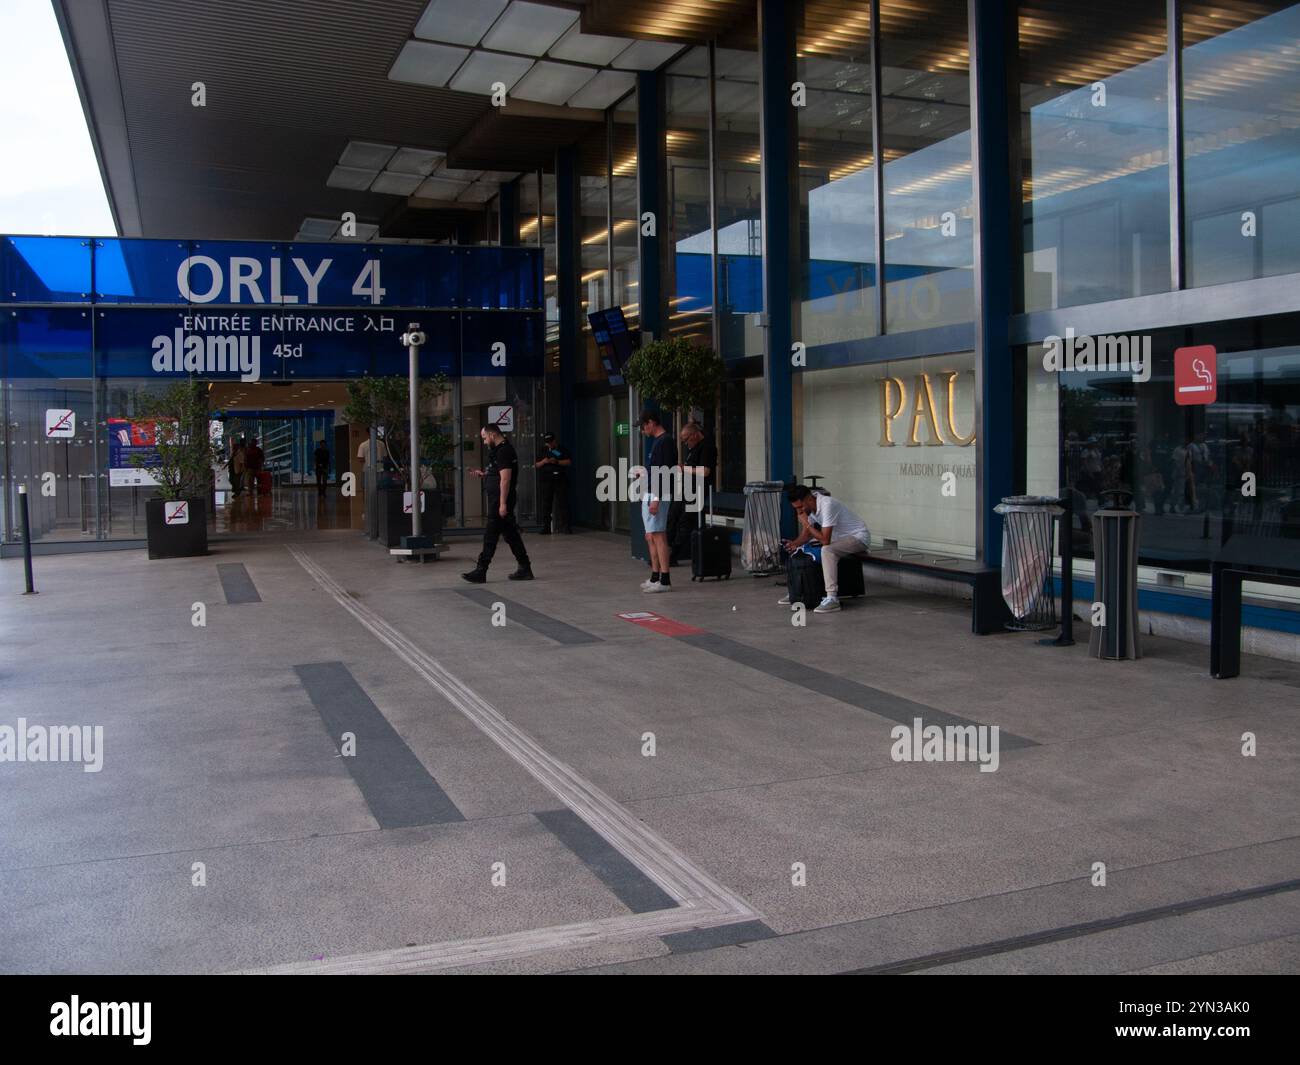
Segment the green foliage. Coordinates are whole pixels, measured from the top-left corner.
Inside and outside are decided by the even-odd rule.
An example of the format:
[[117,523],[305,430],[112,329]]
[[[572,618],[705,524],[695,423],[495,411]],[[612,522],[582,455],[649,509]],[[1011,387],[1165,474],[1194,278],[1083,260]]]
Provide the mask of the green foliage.
[[159,494],[168,501],[207,495],[213,476],[213,467],[222,461],[221,448],[210,439],[207,390],[203,382],[191,379],[176,382],[160,393],[143,395],[137,405],[136,418],[155,421],[155,450],[159,459],[155,465],[141,456],[132,456],[133,466],[144,470],[157,482]]
[[[349,399],[343,414],[350,423],[378,429],[390,456],[401,472],[403,479],[409,479],[409,382],[406,376],[365,377],[347,384]],[[450,467],[455,443],[451,424],[422,417],[420,426],[419,457],[422,470],[432,470],[442,483],[442,473]],[[437,375],[420,381],[420,406],[422,411],[434,406],[452,388],[445,374]]]
[[653,341],[634,353],[625,366],[623,376],[643,398],[652,398],[671,411],[685,412],[697,407],[711,410],[716,399],[718,389],[725,378],[725,363],[711,348],[693,345],[683,338]]

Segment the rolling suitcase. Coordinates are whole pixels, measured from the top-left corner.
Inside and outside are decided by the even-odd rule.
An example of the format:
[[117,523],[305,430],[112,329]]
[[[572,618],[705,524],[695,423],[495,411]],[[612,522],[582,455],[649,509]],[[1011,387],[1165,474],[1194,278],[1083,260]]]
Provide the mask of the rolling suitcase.
[[[710,578],[721,579],[730,577],[732,565],[730,537],[727,529],[703,525],[703,511],[700,512],[700,527],[692,531],[690,541],[691,547],[692,581]],[[709,512],[712,517],[712,496],[710,491],[710,503]]]
[[268,471],[263,470],[258,472],[257,477],[257,487],[260,494],[272,494],[272,474]]

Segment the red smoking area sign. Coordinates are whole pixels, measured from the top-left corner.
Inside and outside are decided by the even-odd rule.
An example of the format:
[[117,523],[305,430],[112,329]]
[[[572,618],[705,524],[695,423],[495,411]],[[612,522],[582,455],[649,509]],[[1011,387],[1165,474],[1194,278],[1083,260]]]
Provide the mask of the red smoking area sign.
[[1174,377],[1175,389],[1175,400],[1177,405],[1208,405],[1216,402],[1217,392],[1217,351],[1213,345],[1201,345],[1176,349],[1174,353],[1175,369]]

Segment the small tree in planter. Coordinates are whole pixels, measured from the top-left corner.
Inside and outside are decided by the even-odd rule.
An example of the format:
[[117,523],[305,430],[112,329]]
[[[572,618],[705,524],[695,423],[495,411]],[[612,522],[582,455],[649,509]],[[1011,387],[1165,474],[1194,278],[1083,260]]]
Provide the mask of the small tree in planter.
[[725,364],[719,355],[710,348],[691,344],[686,339],[674,338],[652,341],[633,354],[623,368],[623,377],[642,397],[651,397],[668,410],[686,415],[694,408],[712,409],[718,389],[725,378]]
[[213,481],[213,467],[222,460],[221,449],[211,441],[206,393],[203,383],[192,379],[174,383],[161,393],[142,396],[135,417],[154,421],[154,457],[134,456],[131,464],[147,472],[157,485],[157,496],[146,501],[148,555],[150,559],[199,555],[207,553],[207,504]]
[[[410,523],[402,521],[402,497],[410,485],[409,382],[406,376],[365,377],[347,384],[349,399],[344,411],[346,419],[353,424],[375,427],[383,439],[385,450],[397,469],[393,479],[399,484],[382,491],[379,504],[380,538],[391,547],[399,543],[399,526]],[[452,429],[446,422],[422,417],[417,451],[421,485],[431,473],[440,489],[450,485],[451,458],[455,445]],[[450,382],[443,373],[420,381],[420,409],[436,407],[440,399],[451,390]],[[440,499],[431,515],[427,507],[424,515],[437,523],[427,531],[434,534],[441,529],[442,510]]]

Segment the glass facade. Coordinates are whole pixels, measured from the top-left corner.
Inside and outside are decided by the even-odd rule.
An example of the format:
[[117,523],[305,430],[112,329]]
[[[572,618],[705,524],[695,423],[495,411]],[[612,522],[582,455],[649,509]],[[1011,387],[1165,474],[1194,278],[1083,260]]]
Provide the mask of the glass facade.
[[1183,88],[1185,227],[1189,286],[1201,286],[1300,271],[1300,31],[1300,5],[1272,2],[1220,5],[1191,0],[1183,4]]
[[[541,253],[537,248],[308,244],[3,237],[0,241],[0,368],[4,421],[0,441],[1,531],[6,542],[17,539],[16,488],[29,485],[34,538],[46,540],[120,539],[143,534],[143,504],[153,491],[122,451],[134,444],[141,397],[189,376],[225,390],[227,411],[210,401],[214,419],[253,418],[241,386],[278,397],[277,416],[259,416],[270,471],[281,475],[276,484],[295,484],[295,419],[325,440],[333,426],[310,394],[319,382],[336,382],[333,410],[344,406],[342,382],[365,376],[406,376],[409,358],[398,337],[414,317],[428,338],[420,354],[423,375],[444,374],[482,399],[469,431],[487,422],[489,404],[513,405],[522,460],[531,455],[536,382],[542,371],[545,328],[541,306]],[[521,514],[534,508],[530,477],[521,482]]]
[[1169,157],[1167,29],[1164,0],[1136,0],[1120,10],[1061,2],[1020,6],[1020,73],[1024,258],[1023,308],[1028,311],[1077,305],[1168,291],[1171,286],[1169,226]]
[[711,276],[713,241],[711,221],[709,119],[709,48],[697,46],[667,68],[665,134],[667,158],[668,245],[672,250],[669,270],[671,279],[668,286],[669,334],[712,346],[712,327],[713,301]]
[[907,0],[881,0],[881,107],[886,305],[886,331],[899,332],[972,321],[973,211],[966,3],[961,0],[934,0],[920,5]]

